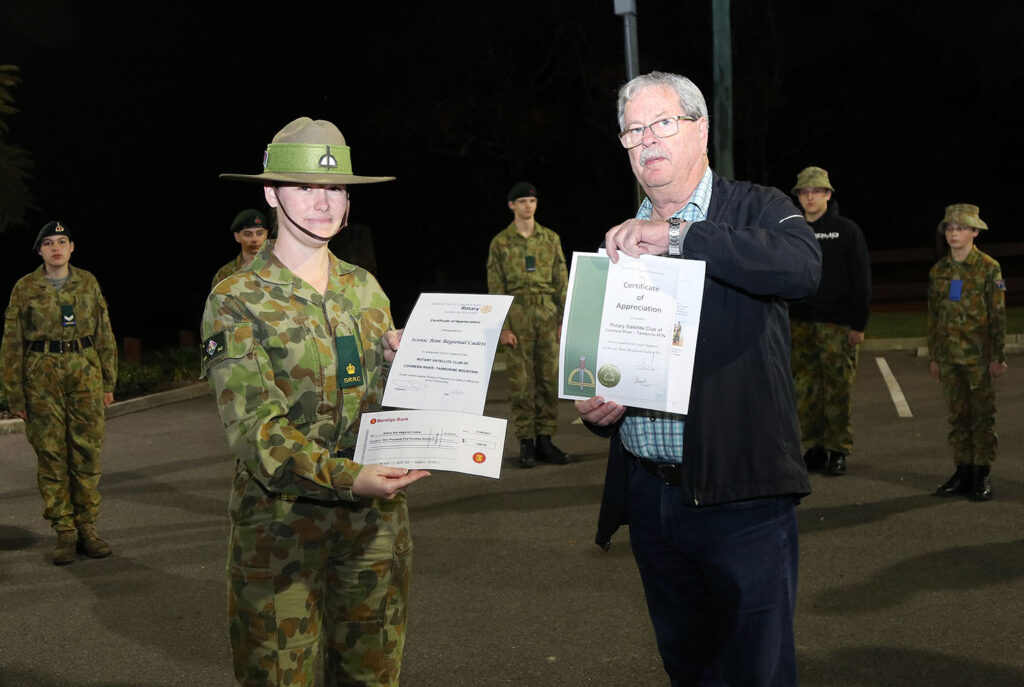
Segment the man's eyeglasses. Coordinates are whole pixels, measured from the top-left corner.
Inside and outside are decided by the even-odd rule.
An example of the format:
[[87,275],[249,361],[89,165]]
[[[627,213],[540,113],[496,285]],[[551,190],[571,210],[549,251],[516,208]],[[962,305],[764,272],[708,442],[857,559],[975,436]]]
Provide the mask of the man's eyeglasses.
[[619,139],[624,148],[630,149],[640,145],[643,139],[645,129],[650,128],[653,135],[659,138],[666,138],[677,134],[679,130],[679,121],[697,121],[696,117],[685,115],[676,115],[660,119],[647,125],[628,129],[619,133]]

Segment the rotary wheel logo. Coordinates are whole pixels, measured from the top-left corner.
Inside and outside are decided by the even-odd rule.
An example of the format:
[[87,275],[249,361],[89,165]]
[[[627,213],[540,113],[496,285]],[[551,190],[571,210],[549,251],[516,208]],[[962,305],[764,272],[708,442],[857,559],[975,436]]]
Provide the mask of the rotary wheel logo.
[[377,421],[377,419],[375,418],[371,418],[370,423],[371,425],[376,423]]
[[608,387],[615,387],[619,382],[621,378],[621,374],[618,368],[614,365],[610,364],[605,364],[598,371],[598,379],[603,386]]
[[472,458],[475,463],[480,464],[484,463],[486,461],[486,457],[484,453],[480,452],[477,452],[473,454]]
[[485,305],[481,306],[480,311],[482,314],[486,314],[492,311],[492,306],[488,305]]

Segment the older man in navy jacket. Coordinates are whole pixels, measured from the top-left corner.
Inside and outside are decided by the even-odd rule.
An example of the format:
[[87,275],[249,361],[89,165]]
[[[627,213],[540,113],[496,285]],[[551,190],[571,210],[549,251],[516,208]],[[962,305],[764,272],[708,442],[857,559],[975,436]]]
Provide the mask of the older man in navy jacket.
[[706,277],[689,409],[687,416],[626,407],[597,397],[575,404],[585,422],[596,433],[611,437],[609,462],[596,542],[606,549],[617,526],[627,524],[663,663],[674,685],[793,685],[797,682],[793,630],[798,551],[795,506],[811,489],[802,457],[789,358],[790,342],[786,300],[813,295],[820,276],[821,251],[801,212],[779,190],[720,178],[709,167],[707,152],[709,123],[704,97],[690,79],[654,71],[631,80],[619,92],[620,139],[646,197],[636,216],[606,232],[605,246],[612,261],[620,255],[659,254],[706,261]]

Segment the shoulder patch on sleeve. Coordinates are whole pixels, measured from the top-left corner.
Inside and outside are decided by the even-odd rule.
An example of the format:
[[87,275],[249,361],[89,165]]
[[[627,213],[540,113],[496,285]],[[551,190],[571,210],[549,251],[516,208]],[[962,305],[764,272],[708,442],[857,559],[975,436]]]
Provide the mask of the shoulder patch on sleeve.
[[998,290],[1005,290],[1005,284],[1004,280],[1002,278],[995,280],[995,288]]
[[209,369],[224,360],[243,358],[252,350],[252,328],[248,324],[225,329],[215,333],[204,341],[201,348],[202,364],[202,376],[205,376]]

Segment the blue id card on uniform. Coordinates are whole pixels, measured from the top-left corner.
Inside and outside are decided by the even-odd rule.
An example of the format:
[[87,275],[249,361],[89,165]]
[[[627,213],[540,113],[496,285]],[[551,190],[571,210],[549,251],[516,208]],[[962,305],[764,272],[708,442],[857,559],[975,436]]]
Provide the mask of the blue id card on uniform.
[[950,301],[960,301],[961,297],[963,282],[959,279],[953,279],[950,281],[949,298]]

